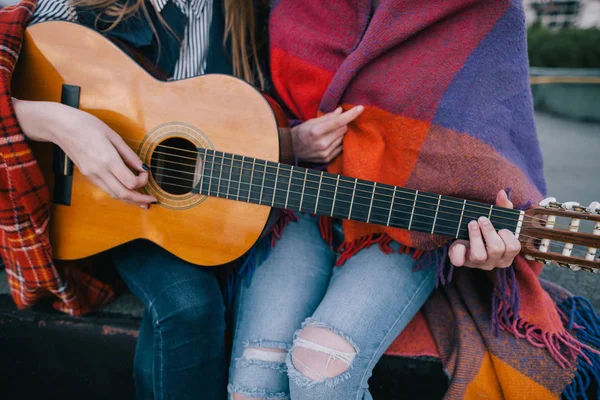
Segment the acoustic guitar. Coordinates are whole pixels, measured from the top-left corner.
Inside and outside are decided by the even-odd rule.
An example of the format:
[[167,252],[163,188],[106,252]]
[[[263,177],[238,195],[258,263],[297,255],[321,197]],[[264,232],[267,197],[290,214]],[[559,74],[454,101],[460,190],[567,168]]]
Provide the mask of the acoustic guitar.
[[488,216],[497,229],[508,229],[517,235],[527,256],[577,270],[598,271],[600,267],[597,251],[600,246],[600,203],[584,207],[574,203],[561,204],[550,198],[533,210],[521,211],[293,166],[281,162],[290,151],[289,129],[284,128],[286,119],[275,103],[254,87],[230,76],[210,75],[179,81],[163,81],[155,79],[112,42],[93,30],[68,22],[44,22],[28,28],[13,83],[13,95],[19,99],[62,102],[95,115],[121,135],[151,169],[151,176],[144,190],[158,198],[158,204],[145,211],[111,198],[80,174],[63,152],[41,143],[35,151],[53,193],[51,237],[56,259],[77,259],[89,256],[138,238],[144,238],[154,242],[185,260],[204,266],[220,265],[235,260],[247,252],[264,233],[276,209],[287,209],[436,234],[458,239],[468,239],[467,222],[482,216]]

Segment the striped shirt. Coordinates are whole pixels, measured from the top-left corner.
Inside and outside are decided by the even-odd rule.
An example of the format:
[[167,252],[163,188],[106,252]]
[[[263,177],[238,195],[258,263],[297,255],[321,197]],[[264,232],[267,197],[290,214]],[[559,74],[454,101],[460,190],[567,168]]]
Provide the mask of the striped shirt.
[[[187,25],[182,42],[179,58],[175,66],[173,78],[177,80],[197,76],[203,74],[206,67],[206,61],[208,49],[210,24],[211,24],[213,1],[209,0],[151,0],[159,13],[169,1],[173,1],[188,19]],[[66,0],[40,0],[34,14],[31,24],[48,21],[59,20],[76,21],[76,16]]]

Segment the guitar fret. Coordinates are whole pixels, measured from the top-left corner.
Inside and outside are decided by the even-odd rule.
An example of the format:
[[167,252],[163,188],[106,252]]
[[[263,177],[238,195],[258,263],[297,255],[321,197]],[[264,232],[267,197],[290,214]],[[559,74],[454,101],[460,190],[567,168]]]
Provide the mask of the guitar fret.
[[395,185],[394,188],[391,202],[390,207],[390,209],[386,225],[389,226],[390,226],[390,222],[394,205],[396,193],[397,188]]
[[202,161],[201,176],[200,178],[199,193],[202,193],[203,184],[203,180],[205,171],[206,160],[207,156],[207,150],[208,149],[204,148],[204,157]]
[[516,231],[520,214],[520,211],[516,210],[512,210],[510,211],[501,209],[496,206],[490,208],[492,211],[488,217],[493,224],[496,230],[506,229],[514,233]]
[[285,199],[284,209],[287,209],[289,197],[291,187],[291,183],[293,171],[294,166],[291,166],[289,179],[288,180],[288,187],[286,195],[286,201]]
[[[442,197],[436,210],[439,223],[436,222],[434,234],[451,237],[454,237],[456,233],[456,224],[458,224],[460,216],[459,212],[460,208],[455,206],[461,202],[456,203],[456,200],[442,196]],[[434,208],[435,204],[433,204]]]
[[439,195],[435,214],[431,231],[431,234],[434,234],[435,227],[439,211],[441,198],[441,195]]
[[[518,239],[521,231],[525,215],[525,213],[524,211],[520,211],[520,214],[516,230],[515,231],[515,237]],[[596,225],[597,230],[598,228],[598,233],[600,233],[600,223],[599,221]],[[594,230],[594,234],[596,234],[595,232]]]
[[461,228],[465,208],[466,204],[466,200],[463,200],[463,204],[461,212],[460,218],[457,229],[455,238],[458,239],[460,230]]
[[233,171],[234,167],[233,156],[232,157],[227,159],[231,161],[230,165],[229,178],[227,186],[227,192],[226,197],[229,198],[230,194],[230,189],[232,178]]
[[373,186],[372,196],[371,199],[369,207],[369,210],[366,223],[369,223],[372,210],[373,203],[375,194],[376,186],[377,188],[377,183],[375,182]]
[[242,180],[244,165],[245,156],[242,156],[241,164],[240,169],[240,179],[237,192],[236,198],[239,202],[240,190],[242,184]]
[[279,173],[280,164],[279,163],[277,164],[276,175],[274,185],[273,196],[271,204],[271,206],[274,206],[276,194],[277,189],[277,185]]
[[263,195],[264,185],[265,180],[267,171],[267,162],[265,162],[264,167],[260,193],[259,204],[262,204],[262,199]]
[[407,230],[411,230],[412,223],[414,215],[418,194],[418,192],[420,191],[416,190],[412,208],[411,215],[409,223]]
[[490,209],[488,216],[488,219],[491,220],[492,213],[493,209],[493,204],[492,206],[491,204]]
[[321,171],[319,180],[319,184],[317,192],[315,208],[314,213],[315,215],[317,212],[318,206],[320,193],[323,176],[323,171]]
[[[222,178],[223,163],[221,163],[221,167],[219,170],[219,178],[217,188],[217,197],[219,197],[220,193],[220,186]],[[223,158],[224,161],[225,154],[223,154],[222,159]]]
[[299,211],[302,211],[302,207],[304,196],[306,186],[308,169],[305,169],[304,179],[303,184],[302,190],[299,207]]
[[336,184],[334,192],[334,196],[333,198],[331,211],[330,215],[333,216],[334,212],[334,210],[337,194],[339,183],[340,175],[337,175],[336,180]]
[[253,185],[253,180],[255,164],[255,160],[253,160],[252,163],[251,173],[249,189],[248,190],[248,195],[247,202],[250,202],[250,197]]
[[210,196],[210,191],[212,183],[212,178],[214,162],[214,155],[213,153],[212,158],[210,171],[210,175],[208,177],[209,184],[208,186],[207,195]]
[[353,189],[352,194],[351,200],[350,207],[348,215],[348,219],[351,219],[352,210],[354,203],[355,194],[357,183],[358,178],[355,178],[354,185]]

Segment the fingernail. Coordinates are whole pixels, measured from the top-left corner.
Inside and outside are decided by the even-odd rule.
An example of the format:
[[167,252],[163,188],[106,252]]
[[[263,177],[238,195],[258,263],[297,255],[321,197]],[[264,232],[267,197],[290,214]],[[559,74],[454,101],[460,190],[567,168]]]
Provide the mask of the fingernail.
[[359,112],[359,113],[364,111],[364,106],[360,105],[362,106],[358,106],[357,108],[357,112]]
[[143,209],[146,209],[148,207],[145,205],[140,205],[139,207]]
[[480,216],[479,221],[482,225],[486,225],[490,224],[490,220],[486,217],[481,217]]
[[142,168],[146,171],[150,171],[149,165],[148,167],[144,162],[142,165]]
[[470,229],[474,230],[478,229],[478,225],[476,221],[470,221],[468,225]]

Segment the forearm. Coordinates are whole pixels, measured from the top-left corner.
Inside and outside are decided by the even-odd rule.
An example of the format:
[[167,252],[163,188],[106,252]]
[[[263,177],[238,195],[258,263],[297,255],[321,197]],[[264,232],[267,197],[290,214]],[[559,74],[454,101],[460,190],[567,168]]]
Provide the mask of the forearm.
[[56,138],[52,132],[51,104],[45,102],[25,101],[12,98],[13,105],[18,122],[23,132],[30,140],[37,141],[46,141],[55,142]]

